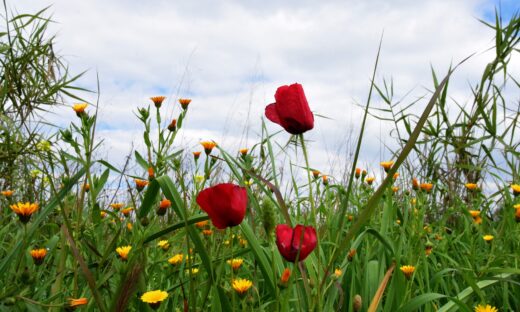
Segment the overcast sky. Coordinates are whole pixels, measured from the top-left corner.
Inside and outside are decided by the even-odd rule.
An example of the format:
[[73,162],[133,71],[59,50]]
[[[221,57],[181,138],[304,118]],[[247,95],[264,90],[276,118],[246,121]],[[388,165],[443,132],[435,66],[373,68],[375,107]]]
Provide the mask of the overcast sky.
[[[137,108],[150,103],[148,97],[162,94],[168,97],[163,109],[166,116],[176,116],[179,111],[177,97],[192,97],[188,120],[182,134],[182,144],[193,150],[201,150],[197,143],[202,139],[213,139],[230,151],[251,146],[257,139],[265,106],[273,101],[277,86],[298,82],[303,85],[312,111],[331,119],[317,118],[314,129],[305,134],[310,142],[312,166],[327,172],[347,158],[338,148],[345,144],[351,131],[358,132],[362,110],[356,105],[366,101],[379,40],[384,30],[384,36],[377,82],[393,78],[396,101],[410,92],[403,102],[403,106],[428,93],[432,86],[430,70],[432,65],[442,76],[450,65],[473,53],[482,53],[468,61],[455,75],[450,94],[462,103],[472,99],[468,83],[475,83],[492,54],[481,54],[494,43],[493,32],[477,19],[493,19],[494,1],[411,0],[329,1],[228,1],[156,1],[102,0],[78,1],[64,0],[48,1],[19,0],[10,2],[10,7],[21,12],[34,12],[48,5],[55,21],[51,31],[56,33],[56,50],[69,63],[72,72],[88,71],[80,81],[81,86],[94,90],[98,73],[101,86],[99,133],[105,140],[103,149],[111,162],[120,163],[123,155],[130,151],[130,142],[140,140],[142,130],[134,114]],[[370,118],[362,156],[362,164],[375,166],[390,155],[383,148],[394,140],[388,137],[389,125]],[[75,118],[68,106],[49,118],[62,127]],[[516,0],[506,0],[502,3],[506,16],[520,7]],[[275,139],[282,144],[286,142],[288,135],[283,132]],[[514,61],[510,70],[520,72],[519,61]],[[282,129],[277,125],[267,122],[271,132]],[[85,98],[94,101],[95,96],[83,94]],[[376,97],[373,105],[381,105],[381,100]],[[425,106],[423,101],[418,104],[417,110]],[[249,134],[249,141],[245,140],[246,129]]]

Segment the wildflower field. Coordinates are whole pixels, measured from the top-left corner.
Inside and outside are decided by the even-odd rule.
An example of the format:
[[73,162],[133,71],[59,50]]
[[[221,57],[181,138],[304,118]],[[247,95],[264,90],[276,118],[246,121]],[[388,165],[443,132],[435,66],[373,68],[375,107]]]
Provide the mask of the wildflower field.
[[[167,99],[157,94],[133,109],[142,127],[142,143],[123,166],[98,157],[97,114],[101,102],[87,103],[82,98],[84,90],[74,85],[77,79],[54,54],[51,40],[44,36],[49,21],[44,10],[36,15],[9,16],[0,40],[0,311],[402,311],[520,311],[520,79],[507,71],[510,60],[519,57],[520,16],[487,25],[494,40],[494,57],[482,66],[481,79],[467,83],[473,95],[467,106],[453,101],[450,95],[450,77],[465,62],[451,64],[444,77],[432,69],[432,87],[425,105],[407,105],[403,110],[393,101],[393,87],[382,80],[369,83],[352,157],[342,177],[327,174],[329,168],[318,168],[309,161],[314,146],[305,136],[315,128],[312,99],[306,97],[303,84],[289,82],[272,91],[272,101],[265,104],[265,114],[257,143],[238,150],[227,150],[209,138],[194,149],[178,145],[176,138],[190,123],[190,106],[203,105],[194,98]],[[371,143],[363,138],[370,119],[388,115],[396,130],[397,147],[389,160],[362,168],[359,161],[360,149]],[[74,120],[67,128],[55,127],[40,119],[40,113],[64,102]],[[175,105],[173,120],[165,115],[164,105]],[[279,158],[287,154],[293,161],[290,166],[280,166]],[[376,97],[386,103],[385,109],[370,106]],[[269,132],[266,124],[276,124],[277,132]],[[377,54],[373,71],[375,76],[381,49]]]

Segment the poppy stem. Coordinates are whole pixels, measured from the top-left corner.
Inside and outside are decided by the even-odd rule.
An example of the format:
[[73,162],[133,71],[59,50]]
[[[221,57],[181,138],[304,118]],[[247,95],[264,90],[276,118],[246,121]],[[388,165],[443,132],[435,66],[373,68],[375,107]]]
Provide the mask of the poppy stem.
[[[319,232],[317,224],[315,206],[313,194],[311,174],[309,163],[308,155],[303,134],[299,135],[305,160],[308,181],[309,189],[309,199],[311,207],[311,214],[312,222],[316,231],[316,236],[318,251],[317,262],[318,269],[316,272],[317,276],[317,280],[320,280],[321,264],[321,258],[319,255]],[[319,301],[321,297],[321,289],[319,286],[317,289],[317,300]],[[318,302],[317,307],[321,310],[321,304],[322,303]],[[302,243],[303,239],[301,239],[300,244]],[[301,250],[301,244],[300,247]]]

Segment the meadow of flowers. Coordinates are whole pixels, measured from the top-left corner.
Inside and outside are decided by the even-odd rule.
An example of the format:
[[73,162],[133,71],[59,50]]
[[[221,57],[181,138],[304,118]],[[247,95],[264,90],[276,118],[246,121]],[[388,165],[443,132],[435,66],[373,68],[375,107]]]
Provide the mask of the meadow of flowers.
[[[47,57],[51,51],[38,32],[48,21],[27,16],[12,20],[11,37],[3,45],[0,147],[0,311],[8,311],[326,311],[520,311],[520,127],[519,80],[507,71],[509,59],[517,57],[520,38],[520,18],[515,16],[506,24],[489,25],[496,38],[494,58],[482,70],[482,79],[470,85],[473,95],[469,108],[450,103],[449,84],[455,65],[442,80],[432,70],[434,87],[429,100],[419,116],[407,110],[396,111],[390,88],[375,81],[370,88],[352,160],[343,177],[328,175],[327,168],[315,168],[309,160],[313,145],[304,136],[315,128],[312,101],[306,97],[302,84],[283,85],[273,91],[273,103],[265,105],[265,120],[256,144],[234,151],[226,150],[213,140],[202,141],[194,151],[177,144],[176,138],[189,123],[190,106],[199,105],[197,99],[175,98],[175,119],[164,120],[165,96],[154,96],[134,111],[142,126],[142,150],[137,150],[123,167],[97,157],[96,119],[98,103],[83,103],[74,84],[77,77],[47,75],[49,67],[65,68]],[[392,159],[362,169],[358,163],[359,152],[365,144],[364,131],[369,117],[391,111],[392,121],[401,132]],[[45,132],[29,122],[65,95],[75,119],[68,127]],[[280,167],[277,156],[289,153],[296,163],[289,169]],[[377,96],[388,105],[385,109],[371,107],[371,99]],[[265,123],[278,124],[280,131],[269,133]]]

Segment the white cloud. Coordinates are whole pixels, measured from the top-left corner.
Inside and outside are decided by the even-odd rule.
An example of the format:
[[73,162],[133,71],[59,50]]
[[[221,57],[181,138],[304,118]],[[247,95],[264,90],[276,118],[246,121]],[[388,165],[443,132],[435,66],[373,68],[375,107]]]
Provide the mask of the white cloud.
[[[97,70],[100,76],[101,85],[100,122],[106,148],[128,150],[132,139],[138,138],[139,124],[133,113],[139,106],[148,103],[148,97],[160,92],[170,97],[164,108],[170,118],[179,112],[174,98],[186,96],[193,97],[184,137],[192,146],[200,139],[215,138],[231,150],[238,148],[247,121],[252,135],[260,131],[260,120],[266,104],[272,102],[276,87],[298,81],[302,83],[313,111],[333,119],[317,119],[316,128],[306,135],[312,142],[312,164],[326,172],[332,160],[338,165],[345,161],[340,148],[351,130],[357,136],[362,110],[352,103],[365,104],[380,36],[384,29],[384,40],[377,80],[393,77],[395,84],[395,99],[399,99],[410,90],[414,90],[403,105],[427,93],[424,87],[431,88],[430,64],[442,75],[450,65],[475,52],[482,52],[493,44],[493,33],[477,20],[490,8],[484,1],[346,1],[291,1],[281,4],[276,1],[231,1],[227,2],[209,1],[78,1],[56,0],[51,9],[57,22],[52,28],[57,34],[57,49],[70,63],[75,72],[90,70],[81,80],[82,85],[94,89]],[[393,141],[388,138],[389,126],[370,118],[363,150],[363,163],[368,164],[390,156],[382,148]],[[490,58],[489,52],[473,58],[456,73],[451,88],[457,99],[463,102],[472,96],[466,82],[475,82]],[[38,10],[44,3],[25,0],[18,0],[15,5],[18,11]],[[520,72],[519,62],[511,64],[512,71]],[[279,126],[269,123],[268,128],[272,131],[280,130]],[[61,114],[51,119],[66,124]],[[121,162],[121,154],[117,154],[114,161]],[[373,102],[379,106],[381,102],[376,96]],[[280,141],[286,140],[287,135],[281,134]]]

